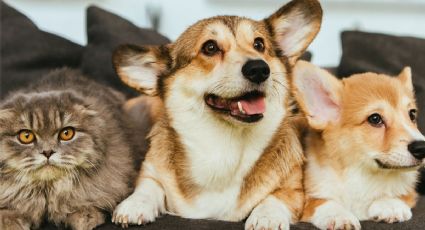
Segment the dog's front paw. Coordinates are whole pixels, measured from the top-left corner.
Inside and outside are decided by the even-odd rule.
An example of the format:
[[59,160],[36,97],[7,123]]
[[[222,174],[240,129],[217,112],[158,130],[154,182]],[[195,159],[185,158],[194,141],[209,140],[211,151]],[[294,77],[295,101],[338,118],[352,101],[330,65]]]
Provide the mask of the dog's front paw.
[[312,224],[313,224],[320,229],[325,230],[357,230],[361,229],[360,222],[357,217],[353,215],[350,211],[346,209],[341,205],[333,201],[327,201],[327,202],[317,207],[311,219]]
[[374,201],[369,208],[368,212],[370,220],[373,220],[379,222],[385,222],[389,223],[402,222],[411,219],[412,215],[411,209],[407,204],[402,201],[398,199],[379,199],[381,200]]
[[30,230],[31,224],[28,220],[20,215],[16,212],[7,210],[0,210],[0,229],[3,230]]
[[155,202],[151,200],[139,193],[134,193],[126,199],[117,206],[113,214],[112,221],[116,224],[121,224],[123,228],[127,228],[129,224],[136,224],[140,225],[152,222],[160,215],[161,210]]
[[66,221],[66,225],[70,227],[74,230],[91,230],[104,223],[105,221],[105,217],[103,213],[99,210],[93,207],[94,208],[89,208],[78,211],[71,214],[67,217]]
[[283,202],[273,197],[268,197],[257,206],[253,210],[250,215],[245,224],[245,230],[261,230],[265,229],[276,230],[289,230],[292,216],[291,212],[286,206]]

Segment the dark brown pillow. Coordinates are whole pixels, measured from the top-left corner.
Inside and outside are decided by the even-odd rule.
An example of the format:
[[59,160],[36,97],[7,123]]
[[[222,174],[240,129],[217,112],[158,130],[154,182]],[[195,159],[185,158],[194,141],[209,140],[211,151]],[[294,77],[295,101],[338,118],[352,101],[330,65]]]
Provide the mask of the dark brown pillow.
[[125,93],[129,96],[135,96],[139,94],[131,89],[120,81],[120,80],[116,75],[112,65],[112,53],[116,47],[122,44],[155,45],[166,44],[170,42],[167,38],[150,29],[139,28],[132,23],[114,14],[94,6],[92,6],[87,9],[87,31],[88,43],[84,51],[82,65],[82,71],[87,75],[101,82],[108,84]]
[[54,69],[62,67],[79,67],[83,49],[83,47],[58,36],[39,30],[33,22],[21,13],[12,8],[3,2],[1,2],[1,18],[0,23],[1,33],[0,84],[0,98],[2,98],[10,91],[26,85],[43,76]]
[[[401,70],[406,66],[412,67],[413,79],[419,110],[418,124],[421,131],[425,134],[425,43],[425,39],[409,37],[400,37],[374,33],[370,33],[354,31],[347,31],[342,33],[342,47],[343,53],[340,65],[338,68],[338,76],[345,77],[357,73],[370,71],[392,75],[398,75]],[[425,170],[422,173],[422,180],[418,188],[421,193],[425,195]]]

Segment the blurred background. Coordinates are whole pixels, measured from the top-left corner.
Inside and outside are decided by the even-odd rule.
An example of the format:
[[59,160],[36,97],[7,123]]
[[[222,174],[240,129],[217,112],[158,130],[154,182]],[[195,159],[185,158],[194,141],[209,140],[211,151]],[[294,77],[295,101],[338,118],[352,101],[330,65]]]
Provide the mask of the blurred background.
[[[117,14],[131,21],[141,27],[152,27],[173,40],[189,26],[200,19],[216,15],[236,15],[245,16],[255,19],[261,19],[269,15],[288,1],[284,0],[3,0],[7,3],[22,12],[35,22],[40,29],[57,34],[82,45],[86,45],[85,10],[88,5],[95,5]],[[324,19],[321,31],[309,49],[313,54],[313,63],[323,66],[337,66],[339,62],[341,53],[340,42],[340,32],[346,30],[357,30],[386,33],[387,34],[425,38],[425,0],[321,0],[324,11]]]

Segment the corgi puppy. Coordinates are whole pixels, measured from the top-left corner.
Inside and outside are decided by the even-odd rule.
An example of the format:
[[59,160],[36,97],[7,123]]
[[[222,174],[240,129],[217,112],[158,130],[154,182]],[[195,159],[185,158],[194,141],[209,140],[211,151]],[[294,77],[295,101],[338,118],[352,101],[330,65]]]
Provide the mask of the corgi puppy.
[[241,221],[251,214],[246,223],[247,229],[289,229],[289,225],[297,220],[303,207],[302,172],[303,155],[301,146],[290,115],[290,103],[289,80],[294,63],[318,33],[321,23],[322,11],[318,0],[293,0],[266,19],[259,21],[233,16],[220,16],[202,20],[191,26],[172,44],[161,46],[144,46],[126,45],[118,48],[113,57],[115,68],[123,82],[145,94],[159,98],[160,102],[154,103],[162,109],[153,112],[157,117],[150,135],[150,148],[143,163],[134,193],[121,203],[113,214],[113,222],[125,227],[130,224],[142,224],[154,221],[159,215],[167,213],[187,218],[204,218],[228,221]]
[[306,140],[306,164],[304,178],[306,197],[306,204],[303,212],[302,221],[310,222],[320,229],[361,229],[360,220],[370,220],[389,223],[407,221],[412,217],[411,209],[416,203],[415,187],[418,175],[417,169],[424,165],[425,149],[425,138],[418,129],[416,122],[417,112],[410,68],[406,67],[396,78],[380,74],[370,73],[358,74],[341,80],[307,62],[301,61],[295,66],[293,84],[296,97],[313,131],[308,134]]

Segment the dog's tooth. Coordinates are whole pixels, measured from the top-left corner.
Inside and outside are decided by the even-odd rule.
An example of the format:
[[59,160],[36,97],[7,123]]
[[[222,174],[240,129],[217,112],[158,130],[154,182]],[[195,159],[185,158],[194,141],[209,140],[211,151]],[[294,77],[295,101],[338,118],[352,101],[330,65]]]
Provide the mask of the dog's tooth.
[[240,101],[237,102],[237,103],[239,111],[241,112],[239,113],[246,114],[246,113],[243,109],[242,105]]

